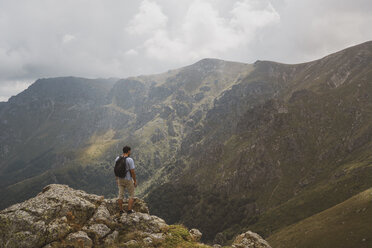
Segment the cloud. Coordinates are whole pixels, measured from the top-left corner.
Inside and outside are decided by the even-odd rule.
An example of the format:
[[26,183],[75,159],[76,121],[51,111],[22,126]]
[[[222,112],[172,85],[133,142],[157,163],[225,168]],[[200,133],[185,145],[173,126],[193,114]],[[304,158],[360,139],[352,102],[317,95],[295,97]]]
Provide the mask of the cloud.
[[205,57],[210,57],[251,63],[258,59],[272,60],[287,63],[297,63],[316,59],[349,46],[372,39],[372,1],[368,0],[274,0],[237,0],[233,1],[219,0],[144,0],[140,1],[124,0],[32,0],[0,0],[0,94],[3,98],[22,89],[16,82],[32,82],[39,78],[63,76],[76,76],[92,78],[101,77],[124,77],[163,72],[175,68],[187,65]]
[[260,39],[257,39],[251,46],[255,48],[245,53],[251,57],[277,61],[288,63],[296,63],[309,61],[317,59],[350,46],[358,44],[368,40],[372,40],[372,29],[369,27],[372,22],[372,2],[367,0],[345,1],[347,0],[309,0],[303,1],[289,0],[285,0],[280,4],[275,4],[276,8],[280,14],[281,20],[279,24],[260,31]]
[[234,27],[242,29],[246,33],[251,33],[255,32],[259,28],[261,28],[274,23],[278,23],[280,20],[280,15],[275,9],[269,1],[246,0],[244,1],[239,1],[236,3],[231,11],[233,17],[230,22]]
[[142,34],[151,33],[161,29],[165,28],[166,24],[168,20],[167,16],[164,15],[160,6],[155,2],[147,0],[143,0],[139,8],[139,11],[133,18],[126,29],[128,33],[141,35]]
[[[242,0],[237,2],[230,11],[231,17],[229,18],[222,16],[210,1],[195,1],[188,7],[184,17],[176,30],[171,30],[167,24],[168,19],[158,6],[152,12],[148,11],[144,11],[144,5],[151,4],[146,0],[142,2],[138,15],[136,14],[130,24],[128,31],[134,34],[133,30],[137,30],[136,34],[148,35],[148,37],[144,42],[143,46],[145,53],[150,59],[154,59],[162,61],[171,61],[179,63],[185,63],[208,57],[218,57],[229,51],[248,44],[255,37],[257,30],[266,26],[274,24],[280,21],[280,16],[269,2],[265,1]],[[154,16],[158,16],[154,20],[155,24],[148,28],[143,28],[151,26],[147,22]],[[141,16],[142,22],[138,21]]]
[[18,81],[12,81],[2,82],[0,85],[0,102],[3,101],[7,101],[9,97],[15,95],[24,90],[29,86],[30,86],[32,82],[28,81],[20,81],[16,80]]

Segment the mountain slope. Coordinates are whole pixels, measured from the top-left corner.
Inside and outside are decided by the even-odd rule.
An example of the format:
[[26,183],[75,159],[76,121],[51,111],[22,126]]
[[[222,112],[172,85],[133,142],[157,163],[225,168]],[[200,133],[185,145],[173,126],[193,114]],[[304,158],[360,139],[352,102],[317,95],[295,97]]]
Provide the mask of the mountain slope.
[[248,74],[252,65],[211,59],[204,59],[192,65],[159,75],[134,77],[126,79],[97,79],[93,80],[73,77],[42,79],[38,80],[23,92],[12,98],[1,107],[0,182],[0,207],[5,207],[12,203],[24,200],[31,195],[39,192],[42,187],[50,183],[64,183],[93,192],[113,196],[116,191],[112,170],[112,164],[114,159],[126,143],[134,148],[133,155],[136,162],[141,192],[145,191],[163,165],[171,163],[183,137],[193,130],[193,126],[203,119],[206,111],[211,107],[215,98],[232,85],[243,75]]
[[[230,240],[236,233],[247,228],[254,230],[267,237],[278,230],[331,207],[362,191],[372,187],[371,169],[372,105],[372,41],[350,48],[316,61],[297,65],[288,65],[264,61],[256,62],[253,70],[247,77],[227,91],[217,100],[199,129],[184,139],[178,158],[181,165],[172,171],[172,181],[155,188],[148,196],[150,210],[170,222],[181,222],[200,228],[206,239]],[[180,210],[165,211],[172,208]]]
[[372,241],[369,228],[372,224],[372,189],[368,189],[350,198],[345,201],[326,210],[283,229],[269,237],[268,240],[274,247],[335,247],[372,247]]

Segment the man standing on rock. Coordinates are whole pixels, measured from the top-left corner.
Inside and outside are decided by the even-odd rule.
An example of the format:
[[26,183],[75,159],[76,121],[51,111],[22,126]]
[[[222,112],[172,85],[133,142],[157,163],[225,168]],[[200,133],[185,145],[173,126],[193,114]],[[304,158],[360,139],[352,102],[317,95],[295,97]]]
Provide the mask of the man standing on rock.
[[115,169],[116,181],[118,186],[119,192],[118,199],[118,203],[120,211],[120,214],[124,212],[123,207],[124,190],[127,189],[129,194],[128,208],[127,213],[130,214],[134,212],[132,209],[134,200],[134,189],[137,185],[135,171],[134,172],[135,167],[133,159],[129,157],[131,153],[131,148],[128,146],[123,146],[123,154],[117,157],[115,161]]

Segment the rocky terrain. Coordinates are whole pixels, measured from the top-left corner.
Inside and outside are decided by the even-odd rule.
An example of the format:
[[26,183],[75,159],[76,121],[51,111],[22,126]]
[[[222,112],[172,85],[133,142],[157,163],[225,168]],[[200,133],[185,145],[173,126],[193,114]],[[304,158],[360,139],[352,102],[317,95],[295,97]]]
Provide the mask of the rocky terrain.
[[[198,229],[189,230],[185,227],[180,225],[167,225],[163,219],[150,214],[145,202],[136,198],[134,204],[135,213],[131,214],[124,213],[120,215],[115,199],[106,199],[102,196],[87,193],[81,190],[74,190],[66,185],[52,184],[47,186],[35,197],[24,202],[13,205],[0,212],[0,246],[5,248],[18,247],[29,248],[42,247],[46,248],[59,247],[186,247],[211,247],[199,242],[202,235]],[[249,231],[236,237],[232,247],[239,248],[270,248],[269,244],[258,235]],[[218,244],[212,247],[220,247]]]

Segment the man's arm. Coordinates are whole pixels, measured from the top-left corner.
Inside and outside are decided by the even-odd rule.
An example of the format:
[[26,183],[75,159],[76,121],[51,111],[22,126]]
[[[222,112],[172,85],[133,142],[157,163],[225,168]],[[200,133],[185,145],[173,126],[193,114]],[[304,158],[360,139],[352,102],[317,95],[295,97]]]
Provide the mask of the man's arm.
[[134,162],[132,158],[130,158],[128,159],[130,172],[132,178],[133,178],[134,185],[135,187],[137,186],[136,177],[135,170],[134,172],[135,167]]
[[136,188],[137,184],[136,179],[136,175],[134,169],[131,169],[130,172],[134,182],[134,185]]

